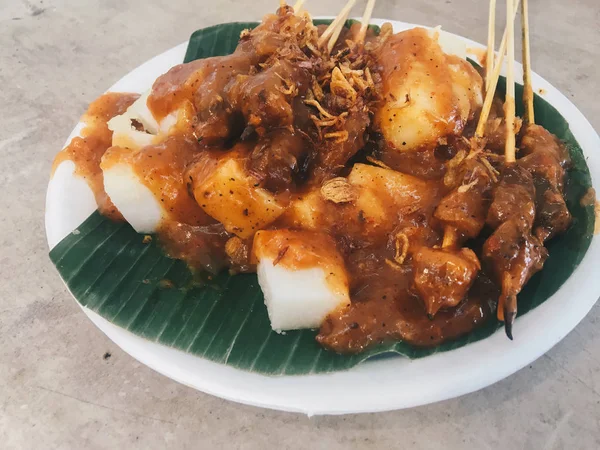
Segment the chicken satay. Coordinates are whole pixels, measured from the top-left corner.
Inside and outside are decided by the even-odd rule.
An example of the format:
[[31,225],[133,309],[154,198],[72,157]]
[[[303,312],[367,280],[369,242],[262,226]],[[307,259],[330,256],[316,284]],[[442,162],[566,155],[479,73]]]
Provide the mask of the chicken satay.
[[529,124],[525,130],[521,143],[523,152],[526,156],[518,160],[518,164],[530,172],[533,178],[536,192],[536,217],[534,225],[534,234],[543,242],[567,230],[572,222],[572,218],[563,196],[565,169],[570,162],[568,152],[563,144],[553,135],[539,125]]
[[443,198],[437,207],[434,216],[445,225],[453,228],[466,238],[473,238],[479,235],[485,224],[488,211],[491,201],[492,180],[488,170],[481,162],[475,159],[470,159],[461,164],[459,168],[461,175],[457,180],[459,185]]
[[339,137],[332,136],[332,139],[326,139],[319,147],[319,152],[314,156],[313,173],[313,179],[318,183],[334,176],[344,167],[348,160],[358,152],[365,145],[365,133],[370,121],[367,107],[353,107],[345,119],[344,128]]
[[307,143],[304,135],[284,127],[270,132],[258,141],[247,161],[247,169],[261,184],[265,188],[273,192],[281,192],[291,188],[300,177],[301,162],[306,152]]
[[490,203],[490,191],[492,183],[489,173],[480,161],[473,159],[462,162],[456,169],[461,175],[452,177],[455,183],[459,185],[443,198],[433,214],[444,226],[444,240],[441,249],[422,248],[414,256],[414,286],[425,304],[427,313],[432,316],[441,308],[455,307],[466,296],[480,269],[480,263],[473,251],[467,248],[459,248],[460,240],[477,236],[485,224],[487,211]]
[[564,168],[560,165],[552,154],[542,151],[533,153],[518,159],[517,163],[531,174],[534,180],[539,178],[547,181],[552,186],[560,192],[562,192],[564,187],[565,172]]
[[534,225],[534,235],[543,242],[567,230],[572,222],[572,218],[562,194],[565,172],[553,154],[544,150],[529,154],[516,162],[532,175],[535,188],[535,194],[536,215]]
[[529,223],[522,218],[515,218],[502,223],[485,243],[483,249],[482,258],[491,268],[501,286],[501,293],[498,310],[498,319],[505,322],[506,334],[512,340],[512,325],[517,313],[517,295],[533,274],[541,270],[548,254],[541,241],[531,234]]
[[225,87],[239,74],[247,74],[255,61],[249,53],[237,51],[231,55],[202,59],[174,67],[155,81],[147,103],[152,113],[159,119],[175,112],[185,104],[192,104],[197,117],[197,124],[194,131],[196,138],[206,144],[214,144],[225,140],[230,136],[235,119],[233,111],[226,102],[223,96]]
[[225,94],[231,108],[242,113],[246,123],[260,135],[264,134],[267,128],[291,127],[294,120],[293,99],[297,96],[304,96],[308,87],[310,76],[309,71],[284,60],[279,60],[263,71],[253,75],[245,74],[238,75],[226,89]]
[[497,228],[502,224],[510,220],[522,220],[531,230],[535,217],[535,189],[532,176],[529,172],[519,165],[515,164],[509,164],[503,169],[500,180],[493,192],[493,200],[488,212],[486,223],[493,228]]
[[[486,150],[502,156],[505,149],[507,132],[503,101],[499,98],[495,97],[491,107],[489,115],[485,125]],[[517,117],[515,119],[515,134],[518,134],[522,128],[523,121]]]
[[[267,15],[258,27],[242,34],[239,44],[233,54],[202,59],[176,66],[157,79],[148,100],[148,106],[158,120],[176,111],[185,103],[191,103],[195,109],[197,117],[194,133],[197,139],[208,145],[218,144],[228,139],[239,130],[239,114],[243,108],[233,107],[227,96],[227,88],[238,77],[256,73],[259,68],[265,68],[266,73],[272,65],[277,65],[282,56],[285,61],[284,66],[307,58],[302,49],[312,40],[316,41],[316,30],[309,18],[295,15],[292,8],[287,6],[279,9],[277,15]],[[269,117],[278,117],[282,114],[286,117],[286,110],[278,111],[279,98],[268,101],[251,85],[269,81],[269,74],[259,75],[255,82],[245,87],[253,94],[251,100],[271,104],[270,108],[259,108],[259,110],[270,112]],[[260,116],[254,116],[246,109],[249,118],[256,121]],[[271,79],[270,84],[276,87]],[[284,90],[291,86],[284,86]]]
[[481,267],[476,255],[471,249],[463,248],[458,250],[448,249],[433,249],[424,247],[418,250],[413,256],[413,266],[415,273],[414,286],[424,303],[427,314],[432,318],[440,309],[457,306],[465,297]]
[[534,234],[542,243],[566,231],[570,226],[572,222],[572,217],[561,192],[549,183],[546,179],[539,177],[535,177],[534,182],[536,190],[536,218],[534,224]]
[[525,127],[521,140],[521,153],[525,156],[535,153],[543,152],[553,156],[562,168],[566,168],[570,163],[570,158],[568,150],[562,142],[554,135],[540,125],[530,124]]

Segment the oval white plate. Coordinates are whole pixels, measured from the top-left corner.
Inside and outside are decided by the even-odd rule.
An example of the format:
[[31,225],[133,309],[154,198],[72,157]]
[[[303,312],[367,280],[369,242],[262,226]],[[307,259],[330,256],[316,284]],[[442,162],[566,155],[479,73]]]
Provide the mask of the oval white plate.
[[[262,407],[313,414],[335,414],[382,411],[412,407],[458,396],[486,387],[512,374],[545,353],[575,327],[589,311],[600,295],[600,284],[596,280],[593,269],[600,259],[600,240],[594,237],[588,251],[580,265],[559,291],[532,312],[517,319],[514,329],[516,341],[509,341],[501,330],[488,338],[458,349],[415,360],[396,357],[367,362],[349,371],[320,375],[270,377],[247,372],[199,358],[143,339],[114,325],[87,309],[82,308],[88,316],[111,340],[136,359],[157,371],[179,382],[207,393],[238,402]],[[46,227],[48,242],[51,248],[81,223],[96,208],[92,197],[73,176],[72,167],[61,165],[49,185],[46,208]],[[540,76],[533,74],[533,88],[545,91],[544,97],[566,118],[586,157],[594,185],[600,178],[600,138],[579,110],[563,95]],[[155,78],[183,60],[187,46],[186,42],[150,60],[128,74],[108,90],[118,92],[142,92],[150,88]],[[392,21],[395,32],[410,28],[416,25]],[[485,48],[475,42],[465,39],[469,48]],[[522,77],[522,67],[517,64],[517,78]],[[381,26],[384,20],[372,20]],[[80,132],[76,127],[72,136]]]

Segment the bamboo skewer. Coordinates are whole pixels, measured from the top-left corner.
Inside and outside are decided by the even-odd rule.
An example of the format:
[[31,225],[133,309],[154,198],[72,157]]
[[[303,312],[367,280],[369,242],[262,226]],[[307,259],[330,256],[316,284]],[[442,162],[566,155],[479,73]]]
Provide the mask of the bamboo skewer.
[[535,124],[534,101],[531,79],[530,41],[529,34],[528,0],[522,0],[521,7],[522,39],[523,66],[524,72],[523,79],[524,79],[523,102],[525,109],[524,119],[527,124]]
[[361,27],[359,31],[358,35],[355,42],[361,43],[364,41],[369,24],[372,15],[376,0],[368,0],[367,5],[362,18],[361,23]]
[[504,104],[506,128],[505,159],[505,164],[510,164],[516,162],[515,153],[515,95],[514,72],[514,59],[515,55],[514,48],[514,24],[515,6],[512,0],[507,0],[507,50],[506,55],[507,59],[506,94],[505,104]]
[[[319,48],[327,42],[337,29],[341,22],[343,29],[343,23],[344,23],[352,8],[355,4],[357,0],[349,0],[346,5],[342,9],[338,15],[320,37],[318,41]],[[338,34],[339,37],[339,31]]]
[[[485,125],[488,119],[501,71],[507,46],[507,34],[508,26],[504,33],[502,41],[500,46],[498,59],[494,68],[488,89],[487,90],[484,102],[475,134],[476,138],[482,139],[484,135]],[[517,8],[521,0],[514,0],[514,4],[512,20],[510,23],[514,23]]]
[[296,14],[297,14],[300,12],[305,2],[305,0],[299,0],[294,4],[293,9]]
[[446,226],[444,229],[444,233],[442,245],[443,249],[451,248],[455,246],[458,240],[458,232],[456,228],[451,226]]
[[330,54],[338,39],[340,34],[344,27],[350,12],[350,8],[344,12],[344,13],[340,20],[336,26],[331,37],[328,42],[327,47],[327,53]]
[[485,82],[486,94],[489,89],[490,80],[491,80],[493,72],[495,59],[495,26],[496,4],[496,0],[490,0],[489,10],[488,29],[487,53],[486,58],[486,77]]
[[[507,21],[507,47],[506,55],[507,59],[506,92],[506,98],[504,106],[506,126],[505,161],[506,165],[514,164],[516,160],[515,152],[516,148],[515,135],[515,91],[514,68],[515,46],[514,37],[514,20],[512,21]],[[498,305],[497,316],[499,320],[503,320],[507,337],[512,340],[512,327],[517,314],[517,300],[515,295],[511,295],[504,298]],[[512,0],[507,0],[507,18],[514,17],[516,8]],[[511,282],[503,282],[503,293],[506,285]],[[511,276],[506,273],[505,278]]]

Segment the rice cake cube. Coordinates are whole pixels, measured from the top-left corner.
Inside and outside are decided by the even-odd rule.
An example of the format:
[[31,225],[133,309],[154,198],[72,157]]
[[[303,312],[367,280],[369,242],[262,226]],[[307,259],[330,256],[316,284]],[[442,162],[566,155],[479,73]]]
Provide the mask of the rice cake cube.
[[[251,237],[254,233],[275,221],[285,210],[284,206],[279,203],[273,194],[259,186],[257,181],[245,171],[243,158],[225,157],[211,165],[208,171],[205,167],[192,173],[195,199],[206,213],[224,225],[225,229],[243,239]],[[203,173],[199,177],[197,173]]]
[[258,262],[257,267],[258,278],[264,297],[272,329],[278,331],[319,327],[327,315],[337,310],[350,306],[348,278],[343,259],[338,251],[332,238],[326,234],[316,232],[281,229],[279,230],[263,230],[256,233],[253,246],[253,259]]

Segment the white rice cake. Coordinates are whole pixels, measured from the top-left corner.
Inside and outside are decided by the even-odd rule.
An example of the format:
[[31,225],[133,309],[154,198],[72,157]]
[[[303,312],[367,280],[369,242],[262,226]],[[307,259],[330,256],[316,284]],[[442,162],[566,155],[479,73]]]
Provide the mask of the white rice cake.
[[[152,233],[157,230],[163,217],[167,217],[168,213],[161,203],[147,186],[143,182],[134,169],[128,162],[108,163],[104,157],[101,164],[103,174],[105,191],[113,203],[129,224],[139,233]],[[124,114],[112,118],[108,123],[108,127],[113,132],[112,143],[113,147],[119,147],[119,151],[142,152],[143,148],[160,142],[166,138],[173,127],[178,126],[178,119],[183,125],[187,122],[184,109],[171,113],[159,123],[147,106],[149,90],[138,98],[127,110]],[[134,127],[135,122],[139,128]],[[111,153],[109,149],[107,156]]]
[[258,263],[257,268],[258,279],[263,293],[272,329],[278,332],[306,328],[318,328],[329,314],[339,309],[347,308],[350,304],[348,279],[343,260],[336,248],[332,238],[325,234],[306,231],[282,230],[260,230],[254,237],[253,256]]

